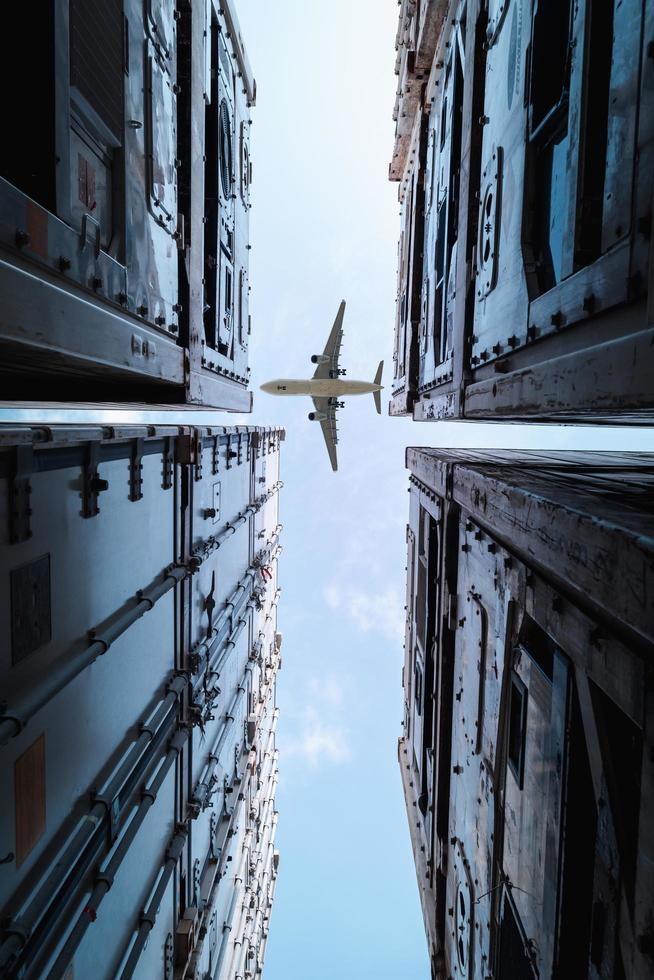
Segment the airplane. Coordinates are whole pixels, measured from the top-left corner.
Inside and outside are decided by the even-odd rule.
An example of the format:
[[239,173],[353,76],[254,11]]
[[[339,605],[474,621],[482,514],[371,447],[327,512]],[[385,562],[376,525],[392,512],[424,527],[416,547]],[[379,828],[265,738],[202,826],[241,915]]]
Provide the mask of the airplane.
[[312,379],[276,379],[261,385],[261,390],[272,395],[306,395],[312,398],[315,410],[308,415],[309,420],[320,422],[333,471],[338,470],[336,445],[338,441],[336,422],[336,411],[344,406],[344,402],[339,400],[341,396],[373,393],[377,413],[381,414],[381,400],[383,360],[379,365],[373,382],[340,380],[347,372],[338,366],[343,333],[343,319],[346,305],[344,299],[340,305],[323,354],[314,354],[310,359],[317,367]]

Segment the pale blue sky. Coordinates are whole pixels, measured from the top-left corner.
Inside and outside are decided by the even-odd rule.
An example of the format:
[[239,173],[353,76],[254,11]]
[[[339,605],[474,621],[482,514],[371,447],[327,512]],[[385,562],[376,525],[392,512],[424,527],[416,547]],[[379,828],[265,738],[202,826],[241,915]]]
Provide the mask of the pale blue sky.
[[332,474],[318,426],[308,421],[309,399],[276,399],[258,392],[258,384],[277,376],[310,376],[310,354],[321,352],[341,297],[347,299],[343,361],[350,377],[371,379],[380,358],[386,358],[385,384],[390,385],[398,224],[397,186],[386,181],[393,137],[394,42],[398,9],[396,0],[275,0],[238,0],[238,13],[259,90],[253,114],[252,307],[252,380],[255,424],[281,424],[288,430],[282,458],[282,539],[280,627],[284,635],[283,666],[279,681],[281,759],[278,795],[280,870],[265,971],[268,980],[428,980],[429,968],[396,756],[402,712],[400,679],[404,615],[405,531],[408,501],[403,449],[407,445],[637,448],[643,435],[589,429],[422,423],[376,416],[372,397],[350,399],[340,415],[339,473]]

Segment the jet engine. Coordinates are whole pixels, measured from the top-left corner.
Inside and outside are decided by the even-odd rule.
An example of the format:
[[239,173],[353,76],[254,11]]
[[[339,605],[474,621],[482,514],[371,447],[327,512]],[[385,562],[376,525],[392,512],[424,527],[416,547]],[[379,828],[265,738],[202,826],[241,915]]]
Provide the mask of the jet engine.
[[327,363],[331,360],[329,356],[322,354],[315,354],[311,356],[311,362],[315,364],[320,364]]
[[308,416],[309,420],[313,421],[317,421],[321,422],[327,419],[327,414],[322,412],[311,412]]

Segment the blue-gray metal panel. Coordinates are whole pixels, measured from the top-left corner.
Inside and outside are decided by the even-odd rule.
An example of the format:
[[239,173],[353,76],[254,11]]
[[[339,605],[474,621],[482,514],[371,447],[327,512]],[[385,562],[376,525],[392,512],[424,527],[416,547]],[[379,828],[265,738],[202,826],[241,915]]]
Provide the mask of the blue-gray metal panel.
[[[96,920],[89,929],[73,961],[75,976],[111,980],[117,975],[123,951],[127,945],[143,908],[147,905],[152,877],[156,868],[163,864],[167,844],[174,831],[175,820],[176,770],[173,766],[118,872],[114,883],[104,900]],[[166,934],[174,929],[173,887],[171,881],[147,945],[155,955],[147,956],[147,949],[140,962],[136,976],[143,979],[163,975],[163,948]]]

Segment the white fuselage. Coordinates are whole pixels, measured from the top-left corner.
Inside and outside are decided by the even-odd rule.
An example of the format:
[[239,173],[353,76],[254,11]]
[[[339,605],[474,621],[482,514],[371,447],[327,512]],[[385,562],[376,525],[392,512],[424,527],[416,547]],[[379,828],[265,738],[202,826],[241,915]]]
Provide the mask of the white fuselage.
[[302,395],[317,398],[336,398],[341,396],[369,394],[382,389],[382,386],[369,382],[354,380],[345,380],[341,378],[333,379],[275,379],[260,386],[261,390],[270,394],[283,396]]

